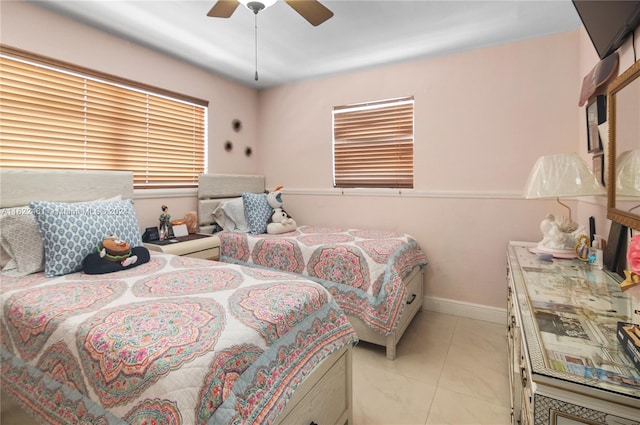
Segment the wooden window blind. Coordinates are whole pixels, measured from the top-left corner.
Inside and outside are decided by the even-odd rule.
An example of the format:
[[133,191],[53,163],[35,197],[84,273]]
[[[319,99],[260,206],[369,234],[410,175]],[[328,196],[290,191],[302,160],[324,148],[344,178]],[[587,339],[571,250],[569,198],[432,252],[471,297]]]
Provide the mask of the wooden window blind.
[[334,107],[333,116],[334,187],[351,188],[355,187],[374,188],[413,188],[414,97],[404,97],[402,98]]
[[109,76],[86,75],[86,70],[49,59],[40,60],[37,56],[3,46],[0,55],[0,167],[96,170],[124,170],[133,172],[135,188],[174,188],[197,187],[198,175],[205,172],[205,156],[207,101],[174,98],[162,90],[150,91],[150,87]]

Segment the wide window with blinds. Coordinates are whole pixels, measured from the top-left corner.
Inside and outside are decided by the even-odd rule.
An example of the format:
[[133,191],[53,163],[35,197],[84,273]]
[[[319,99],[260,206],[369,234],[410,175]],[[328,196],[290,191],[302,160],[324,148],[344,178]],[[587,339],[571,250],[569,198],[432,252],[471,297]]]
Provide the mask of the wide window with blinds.
[[206,132],[207,102],[90,71],[60,62],[3,46],[0,55],[0,168],[33,168],[91,170],[124,170],[134,172],[134,188],[178,188],[197,187],[199,174],[206,172]]
[[364,188],[413,188],[413,179],[414,103],[413,96],[401,98],[333,107],[333,145],[334,167],[334,187],[349,188],[359,187]]

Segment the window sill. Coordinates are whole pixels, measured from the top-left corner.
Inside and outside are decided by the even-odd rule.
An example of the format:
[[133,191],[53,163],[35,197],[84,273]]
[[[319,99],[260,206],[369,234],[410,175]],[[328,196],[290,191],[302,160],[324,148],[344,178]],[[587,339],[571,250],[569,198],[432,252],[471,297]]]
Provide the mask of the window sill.
[[178,189],[134,189],[134,199],[145,199],[168,198],[190,197],[197,196],[197,188],[180,188]]

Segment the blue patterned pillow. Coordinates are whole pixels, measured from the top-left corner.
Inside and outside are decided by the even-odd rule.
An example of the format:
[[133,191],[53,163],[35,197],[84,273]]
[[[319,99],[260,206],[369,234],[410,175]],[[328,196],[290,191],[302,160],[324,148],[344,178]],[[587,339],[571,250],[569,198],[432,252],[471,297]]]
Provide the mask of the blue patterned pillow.
[[62,275],[78,271],[82,268],[82,261],[90,252],[94,252],[100,242],[107,236],[114,235],[127,242],[133,247],[142,245],[139,227],[132,199],[73,203],[62,203],[43,201],[35,201],[30,203],[44,244],[45,264],[45,276],[50,277]]
[[269,220],[273,214],[273,210],[269,204],[267,198],[267,194],[263,194],[243,193],[242,196],[244,209],[246,218],[249,225],[250,233],[257,234],[266,233],[267,229],[267,225]]

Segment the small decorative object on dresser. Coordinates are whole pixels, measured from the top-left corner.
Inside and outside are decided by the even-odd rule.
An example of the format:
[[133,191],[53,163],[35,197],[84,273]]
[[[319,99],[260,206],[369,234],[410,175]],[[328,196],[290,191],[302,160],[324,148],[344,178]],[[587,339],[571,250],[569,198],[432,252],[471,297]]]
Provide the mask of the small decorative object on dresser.
[[638,371],[640,372],[640,325],[631,323],[622,322],[618,322],[617,337],[626,353],[633,363]]
[[618,280],[614,275],[576,259],[543,261],[529,251],[536,243],[510,242],[507,252],[508,312],[507,329],[509,378],[511,382],[512,423],[521,425],[568,424],[610,425],[615,424],[640,424],[640,372],[628,356],[616,336],[619,322],[629,323],[638,320],[634,313],[640,306],[637,301],[620,291]]
[[[621,284],[621,290],[625,291],[640,285],[640,233],[632,237],[629,243],[626,256],[627,264],[628,269],[624,270],[625,279]],[[634,290],[632,296],[638,296],[635,294],[640,294]],[[639,319],[640,317],[640,311],[636,311]]]

